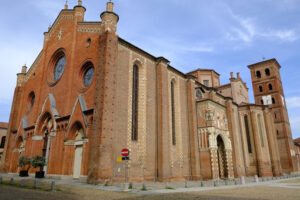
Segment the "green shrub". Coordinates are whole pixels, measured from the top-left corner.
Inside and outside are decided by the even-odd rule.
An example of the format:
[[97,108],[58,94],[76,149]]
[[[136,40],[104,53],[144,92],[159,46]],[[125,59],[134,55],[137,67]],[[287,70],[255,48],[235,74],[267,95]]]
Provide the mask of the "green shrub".
[[30,165],[31,163],[31,159],[29,157],[25,156],[20,156],[18,160],[18,166],[21,167],[25,167],[26,165]]
[[43,167],[46,165],[46,161],[44,156],[38,155],[33,157],[32,156],[31,165],[35,168],[40,167],[40,171],[42,171]]

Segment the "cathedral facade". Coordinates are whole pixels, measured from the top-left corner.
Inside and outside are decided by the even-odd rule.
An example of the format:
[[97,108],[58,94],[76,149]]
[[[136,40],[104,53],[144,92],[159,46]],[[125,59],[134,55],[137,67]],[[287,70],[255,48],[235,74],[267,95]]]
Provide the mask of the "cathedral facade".
[[[274,59],[268,60],[248,66],[252,77],[255,99],[255,104],[249,103],[248,88],[239,75],[231,75],[229,84],[220,85],[220,75],[212,69],[198,69],[186,74],[179,71],[171,66],[166,58],[154,56],[137,47],[118,36],[117,31],[118,16],[113,10],[113,3],[108,1],[106,10],[100,16],[101,22],[84,22],[85,9],[80,0],[72,10],[66,5],[48,31],[44,33],[44,42],[42,50],[28,71],[25,65],[17,76],[17,83],[14,94],[1,170],[12,173],[18,172],[17,160],[22,155],[31,156],[40,155],[45,156],[47,164],[44,168],[47,176],[66,176],[76,178],[86,178],[89,183],[96,183],[108,181],[115,182],[124,180],[125,170],[125,162],[119,162],[122,148],[128,148],[130,153],[126,168],[129,181],[175,181],[217,179],[230,179],[241,176],[279,176],[285,173],[300,171],[296,157],[280,75],[280,64]],[[30,169],[29,173],[34,173],[36,169]]]

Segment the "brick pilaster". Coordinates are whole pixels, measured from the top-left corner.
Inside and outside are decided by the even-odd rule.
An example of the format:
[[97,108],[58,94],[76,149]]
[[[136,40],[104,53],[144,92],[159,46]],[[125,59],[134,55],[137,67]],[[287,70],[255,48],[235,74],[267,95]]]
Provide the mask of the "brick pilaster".
[[159,181],[169,181],[170,175],[170,155],[169,128],[169,103],[168,82],[168,76],[167,65],[168,61],[162,58],[158,61],[157,68],[157,102],[158,104],[157,109],[158,115],[157,113],[158,120],[157,147],[157,176]]
[[[101,32],[99,42],[99,59],[95,79],[96,79],[94,108],[93,119],[93,125],[91,134],[89,163],[88,174],[88,183],[96,183],[108,181],[112,181],[113,175],[113,138],[115,134],[115,120],[117,116],[115,103],[116,95],[116,77],[118,50],[118,37],[116,33],[116,28],[118,17],[112,10],[107,10],[101,14],[102,21],[101,28]],[[112,4],[110,1],[108,4]]]
[[199,180],[200,178],[200,159],[198,143],[197,128],[197,122],[196,117],[197,115],[196,110],[196,106],[195,101],[196,103],[195,96],[195,81],[191,79],[189,79],[187,84],[188,90],[188,107],[189,127],[189,146],[190,160],[191,176],[192,180]]

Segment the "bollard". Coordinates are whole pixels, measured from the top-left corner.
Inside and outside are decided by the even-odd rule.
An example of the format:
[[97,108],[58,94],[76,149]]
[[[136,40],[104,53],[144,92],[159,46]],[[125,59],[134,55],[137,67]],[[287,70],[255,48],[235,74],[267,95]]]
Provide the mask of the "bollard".
[[106,180],[104,186],[109,186],[109,180]]
[[143,183],[142,188],[143,191],[147,190],[146,185],[147,184]]
[[34,183],[34,187],[36,190],[38,186],[38,182],[35,178]]
[[214,187],[217,187],[217,183],[218,182],[214,181]]
[[20,184],[22,188],[23,187],[25,186],[25,181],[26,180],[22,179]]
[[259,183],[259,179],[257,175],[255,175],[254,178],[256,183]]
[[169,189],[169,185],[168,182],[166,182],[165,189]]
[[204,188],[204,184],[202,180],[200,184],[202,188],[203,186]]
[[10,180],[10,184],[13,184],[14,183],[14,179],[12,177]]
[[225,185],[229,185],[228,180],[225,180]]
[[241,176],[240,179],[242,185],[246,184],[245,183],[245,177],[243,176]]
[[235,185],[238,185],[238,180],[235,180]]
[[185,188],[188,188],[188,185],[186,181],[185,184]]
[[131,184],[131,187],[130,184],[126,182],[127,183],[123,183],[123,191],[130,191],[128,190],[133,189]]
[[55,181],[52,181],[51,186],[51,191],[54,191],[55,189]]
[[2,184],[2,177],[0,177],[0,184]]

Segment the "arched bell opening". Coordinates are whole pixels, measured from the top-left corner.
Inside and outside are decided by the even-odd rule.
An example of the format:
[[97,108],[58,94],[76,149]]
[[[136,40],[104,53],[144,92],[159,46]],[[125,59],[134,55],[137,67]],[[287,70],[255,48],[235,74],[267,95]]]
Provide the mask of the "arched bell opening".
[[219,136],[221,135],[217,136],[217,153],[218,161],[219,177],[220,179],[224,179],[228,178],[228,171],[226,165],[227,161],[226,157],[225,146],[224,142],[221,136]]

